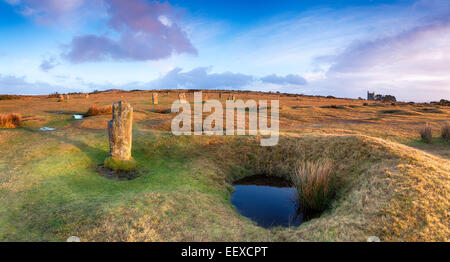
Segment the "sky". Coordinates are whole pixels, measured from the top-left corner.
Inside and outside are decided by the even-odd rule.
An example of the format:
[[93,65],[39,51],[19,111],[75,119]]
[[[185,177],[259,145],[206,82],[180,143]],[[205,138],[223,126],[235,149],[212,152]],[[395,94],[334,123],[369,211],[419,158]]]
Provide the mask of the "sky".
[[78,92],[113,89],[225,89],[267,91],[355,98],[366,96],[367,91],[397,96],[397,100],[423,102],[450,98],[450,1],[446,0],[200,0],[172,0],[166,1],[130,0],[0,0],[0,94],[40,94]]

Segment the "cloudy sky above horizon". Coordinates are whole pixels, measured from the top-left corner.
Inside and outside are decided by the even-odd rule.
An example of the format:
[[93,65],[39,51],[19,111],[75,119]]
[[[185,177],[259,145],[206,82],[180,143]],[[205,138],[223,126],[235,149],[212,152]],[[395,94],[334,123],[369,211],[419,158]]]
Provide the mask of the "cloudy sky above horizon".
[[128,90],[135,89],[189,88],[204,89],[237,89],[284,92],[357,98],[365,96],[367,90],[394,95],[401,101],[429,101],[450,98],[450,1],[444,0],[279,0],[275,1],[235,0],[172,0],[166,1],[128,0],[0,0],[0,94],[46,94],[54,92],[84,92],[117,88]]

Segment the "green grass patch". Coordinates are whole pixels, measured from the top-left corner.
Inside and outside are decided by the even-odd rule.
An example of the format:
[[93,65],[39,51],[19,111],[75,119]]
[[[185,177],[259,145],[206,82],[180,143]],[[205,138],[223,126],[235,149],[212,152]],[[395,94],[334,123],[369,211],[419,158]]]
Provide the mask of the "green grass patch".
[[118,171],[128,172],[136,170],[136,162],[134,159],[128,160],[123,160],[117,159],[113,157],[109,157],[105,160],[104,164],[105,168],[107,168],[111,170]]

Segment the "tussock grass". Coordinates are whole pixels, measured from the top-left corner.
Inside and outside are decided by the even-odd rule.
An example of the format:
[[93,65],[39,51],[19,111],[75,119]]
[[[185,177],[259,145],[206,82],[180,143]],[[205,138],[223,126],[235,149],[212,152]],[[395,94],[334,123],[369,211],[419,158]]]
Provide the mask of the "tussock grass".
[[442,137],[445,141],[450,142],[450,123],[445,123],[443,127],[441,129],[441,133]]
[[445,113],[441,110],[436,108],[422,108],[417,111],[428,113],[432,113],[441,114]]
[[336,109],[346,109],[346,107],[342,105],[328,105],[324,106],[321,106],[321,108],[325,108]]
[[432,130],[430,126],[428,125],[426,125],[426,126],[420,129],[419,132],[421,136],[422,141],[424,141],[426,143],[431,143],[432,141]]
[[318,211],[323,211],[327,209],[336,192],[336,186],[333,180],[332,168],[333,166],[332,161],[326,159],[314,162],[307,161],[299,163],[295,170],[289,177],[296,188],[302,208],[307,210]]
[[0,115],[0,128],[15,128],[20,127],[22,119],[21,115],[16,113],[10,113],[8,114],[4,114]]
[[95,105],[94,105],[90,107],[86,113],[85,116],[90,116],[103,115],[112,114],[112,105],[102,106],[104,107],[99,107]]
[[13,100],[20,99],[20,96],[14,95],[0,95],[0,100]]
[[[0,131],[0,241],[64,241],[72,234],[85,241],[366,241],[368,236],[375,235],[383,241],[449,241],[450,193],[450,152],[447,142],[426,144],[418,141],[418,130],[425,121],[436,127],[448,120],[450,108],[440,107],[444,114],[421,113],[400,116],[380,115],[378,110],[393,109],[391,105],[372,105],[346,110],[319,109],[324,105],[359,105],[369,101],[327,99],[322,97],[302,96],[300,101],[283,95],[279,104],[300,110],[289,110],[287,118],[280,114],[281,137],[279,145],[262,149],[257,138],[233,137],[174,136],[170,134],[170,115],[148,113],[152,106],[149,92],[111,92],[92,95],[89,102],[98,105],[107,105],[122,99],[130,101],[135,109],[135,126],[133,130],[133,156],[137,163],[138,178],[130,181],[107,179],[97,172],[97,168],[108,156],[107,117],[95,117],[81,121],[69,121],[69,115],[47,113],[47,111],[59,111],[86,112],[89,106],[78,103],[61,103],[35,96],[9,101],[0,101],[1,111],[21,113],[33,129],[46,125],[60,128],[55,132],[34,132],[26,127]],[[328,209],[320,216],[297,227],[266,230],[257,226],[237,213],[229,201],[233,181],[248,175],[263,174],[288,178],[300,161],[315,162],[331,158],[337,186],[337,192]],[[177,91],[161,98],[161,103],[166,106],[177,99]],[[250,93],[247,99],[269,99],[274,96],[261,93]],[[417,105],[402,103],[396,107],[414,112]],[[398,144],[414,141],[410,146]]]
[[[449,185],[449,162],[444,160],[402,145],[384,140],[362,136],[312,135],[302,135],[297,138],[293,137],[281,137],[278,145],[271,148],[261,148],[256,141],[237,138],[216,150],[218,164],[231,181],[253,174],[262,174],[289,178],[299,161],[315,163],[328,160],[333,161],[332,173],[336,187],[336,195],[329,204],[329,208],[321,216],[306,223],[297,228],[278,231],[276,239],[280,241],[297,241],[301,239],[313,241],[365,241],[369,235],[377,235],[384,241],[447,241],[450,228],[445,220],[448,213]],[[424,217],[428,222],[424,226]]]
[[52,93],[48,95],[48,98],[59,98],[60,94],[57,92],[53,93]]
[[386,110],[381,110],[380,113],[384,114],[401,115],[418,115],[418,113],[413,112],[404,110],[396,109],[390,109]]

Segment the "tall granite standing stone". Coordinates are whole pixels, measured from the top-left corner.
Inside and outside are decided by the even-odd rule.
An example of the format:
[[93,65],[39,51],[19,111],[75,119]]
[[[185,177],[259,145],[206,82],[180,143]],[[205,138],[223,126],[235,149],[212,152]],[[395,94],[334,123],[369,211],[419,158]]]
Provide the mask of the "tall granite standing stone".
[[152,96],[152,103],[155,105],[159,104],[158,103],[158,93],[153,93]]
[[113,119],[108,122],[108,126],[110,149],[110,154],[113,159],[118,160],[132,160],[131,152],[132,142],[132,130],[133,114],[133,110],[132,106],[128,102],[120,101],[113,104]]
[[179,99],[181,103],[186,103],[187,102],[186,98],[186,94],[184,93],[179,93]]

